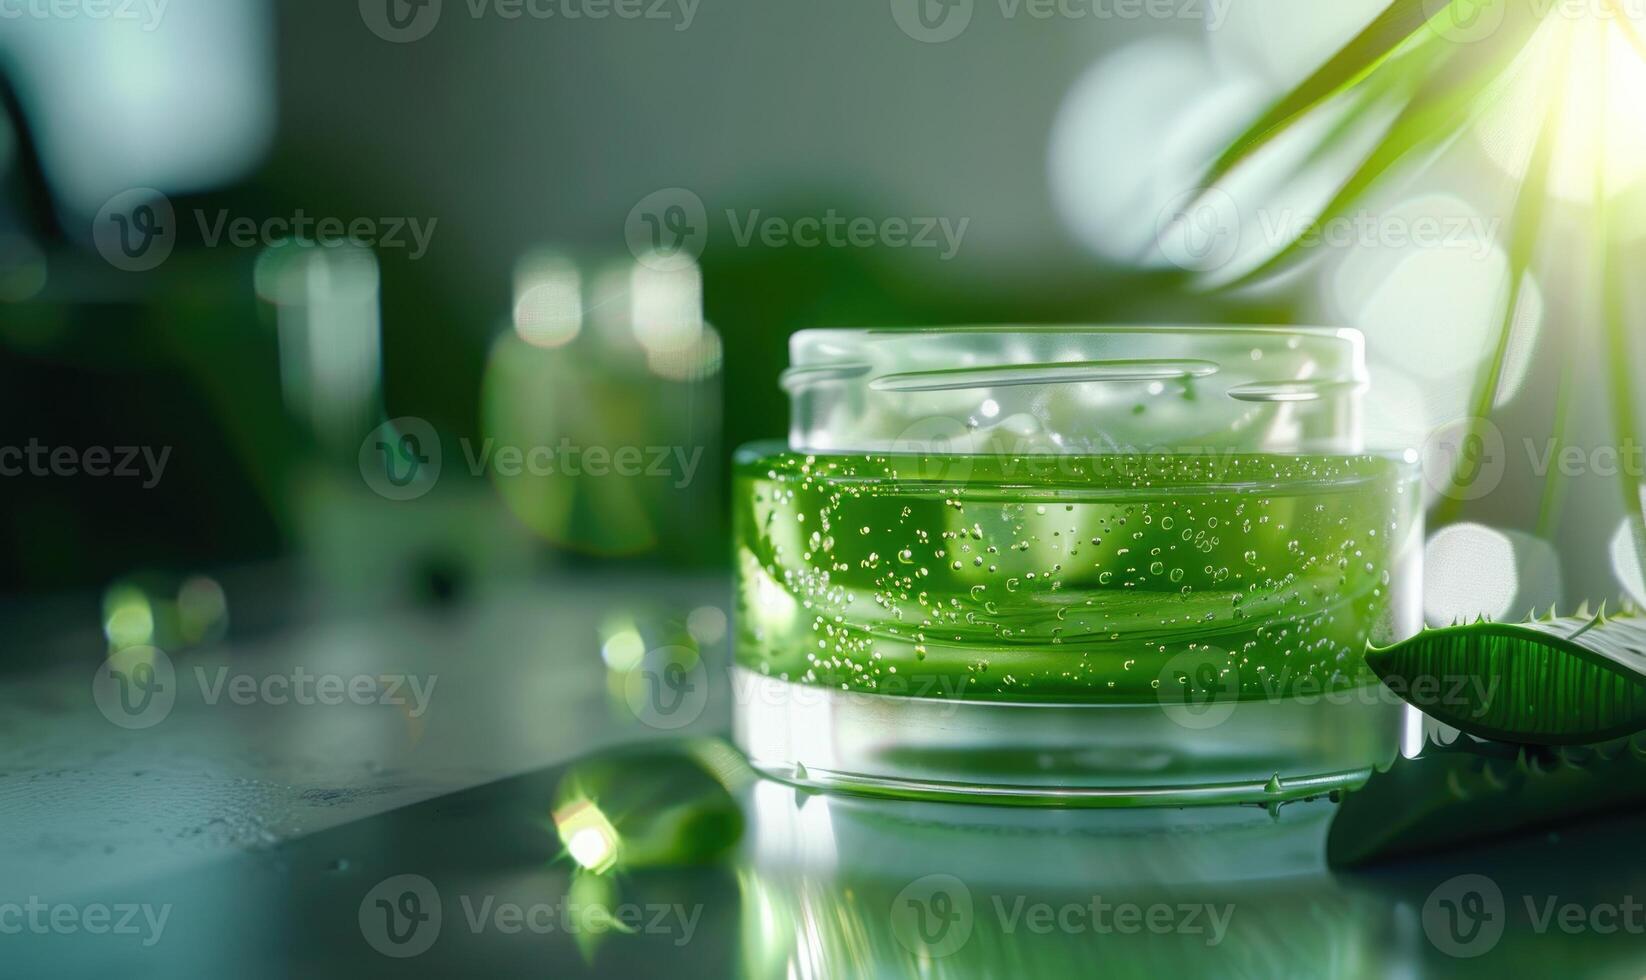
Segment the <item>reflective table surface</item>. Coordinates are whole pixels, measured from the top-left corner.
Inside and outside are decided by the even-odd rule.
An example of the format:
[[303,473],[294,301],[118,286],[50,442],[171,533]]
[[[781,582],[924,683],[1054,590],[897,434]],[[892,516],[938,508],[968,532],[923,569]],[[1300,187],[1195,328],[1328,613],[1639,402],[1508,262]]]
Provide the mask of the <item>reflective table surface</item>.
[[[729,726],[723,637],[703,643],[705,689],[678,719],[633,710],[611,624],[688,619],[695,610],[727,608],[719,582],[582,582],[491,595],[464,605],[282,629],[256,641],[172,656],[173,700],[158,723],[122,728],[93,694],[101,656],[77,652],[79,638],[55,638],[40,667],[2,678],[5,739],[0,745],[0,972],[5,975],[242,976],[474,975],[783,977],[1128,975],[1368,977],[1549,975],[1639,977],[1646,973],[1646,862],[1638,857],[1646,816],[1625,814],[1344,874],[1325,867],[1324,841],[1336,804],[1116,811],[1042,811],[828,796],[753,777],[719,740]],[[300,697],[302,675],[378,678],[371,697],[322,699],[318,680]]]

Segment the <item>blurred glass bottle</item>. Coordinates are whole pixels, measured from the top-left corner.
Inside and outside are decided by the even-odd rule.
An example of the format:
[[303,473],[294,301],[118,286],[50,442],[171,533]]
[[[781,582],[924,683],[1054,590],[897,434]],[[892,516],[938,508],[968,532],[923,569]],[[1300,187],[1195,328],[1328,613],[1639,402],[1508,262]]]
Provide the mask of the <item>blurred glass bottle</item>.
[[582,262],[563,252],[544,249],[525,256],[516,267],[512,327],[493,343],[482,393],[483,442],[469,463],[480,461],[512,513],[545,541],[568,551],[608,558],[650,554],[673,566],[717,562],[724,551],[720,455],[722,346],[717,331],[703,319],[701,273],[694,264],[660,268],[641,259]]
[[526,574],[533,559],[479,481],[465,479],[444,448],[442,435],[429,420],[413,415],[388,420],[384,409],[379,265],[366,245],[294,240],[268,247],[258,259],[255,272],[256,291],[278,336],[281,388],[288,416],[297,423],[311,452],[306,463],[296,469],[287,503],[307,579],[319,595],[344,604],[376,600],[445,599],[472,579]]

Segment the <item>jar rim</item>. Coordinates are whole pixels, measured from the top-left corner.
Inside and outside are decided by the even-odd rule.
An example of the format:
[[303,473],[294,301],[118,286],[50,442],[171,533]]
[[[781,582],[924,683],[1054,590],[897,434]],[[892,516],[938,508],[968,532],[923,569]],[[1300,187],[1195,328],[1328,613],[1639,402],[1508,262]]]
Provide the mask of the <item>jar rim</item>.
[[968,324],[878,327],[817,327],[797,331],[796,337],[827,334],[856,335],[914,335],[952,333],[963,334],[1130,334],[1218,333],[1241,334],[1292,334],[1363,341],[1364,336],[1358,328],[1344,326],[1225,323],[1185,323],[1131,324],[1120,323],[1064,324],[988,324]]
[[[1003,324],[989,325],[811,328],[796,332],[790,339],[790,373],[803,373],[807,368],[850,361],[845,355],[872,347],[877,350],[904,342],[930,355],[932,340],[953,336],[974,345],[993,340],[1043,343],[1049,340],[1123,340],[1129,338],[1156,343],[1175,340],[1238,345],[1244,341],[1261,342],[1284,338],[1294,350],[1303,346],[1326,357],[1336,369],[1331,372],[1336,380],[1366,381],[1364,334],[1356,328],[1312,325],[1210,324]],[[974,346],[955,349],[973,363],[982,351]],[[1218,360],[1187,351],[1178,360]],[[1051,364],[1080,358],[1059,356]],[[1019,359],[1009,357],[1001,363],[1022,363]],[[1238,353],[1231,347],[1218,353]]]
[[930,426],[934,418],[973,433],[989,429],[993,419],[1028,437],[1038,433],[1050,440],[1042,451],[1155,444],[1221,433],[1216,441],[1293,451],[1315,448],[1351,449],[1358,446],[1357,398],[1367,385],[1364,336],[1354,328],[1252,324],[1095,324],[1087,325],[995,325],[810,329],[792,337],[790,365],[780,381],[792,400],[791,444],[796,448],[848,448],[875,451],[902,444],[911,427]]

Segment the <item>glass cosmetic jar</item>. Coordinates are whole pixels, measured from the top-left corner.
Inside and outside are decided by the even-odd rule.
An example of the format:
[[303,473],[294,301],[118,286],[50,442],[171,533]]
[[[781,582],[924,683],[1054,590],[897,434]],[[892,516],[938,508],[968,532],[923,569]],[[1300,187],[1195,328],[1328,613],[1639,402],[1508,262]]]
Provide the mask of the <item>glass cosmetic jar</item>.
[[734,496],[737,576],[736,739],[759,770],[795,784],[850,792],[1021,805],[1118,806],[1285,802],[1354,787],[1395,756],[1406,711],[1364,665],[1364,649],[1410,635],[1420,624],[1421,497],[1414,463],[1362,447],[1357,413],[1366,380],[1362,337],[1350,330],[1251,327],[817,330],[796,335],[784,383],[794,406],[789,444],[751,445],[737,454]]

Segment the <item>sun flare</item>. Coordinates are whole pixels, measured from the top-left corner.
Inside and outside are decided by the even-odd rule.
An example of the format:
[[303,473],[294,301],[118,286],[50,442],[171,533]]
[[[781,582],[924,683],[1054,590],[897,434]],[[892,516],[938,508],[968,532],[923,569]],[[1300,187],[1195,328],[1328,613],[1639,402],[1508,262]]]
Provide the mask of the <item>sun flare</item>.
[[1491,158],[1517,179],[1526,177],[1548,98],[1553,100],[1549,122],[1554,148],[1550,160],[1549,191],[1560,199],[1581,204],[1613,198],[1635,187],[1646,172],[1646,39],[1646,15],[1628,12],[1606,0],[1556,5],[1525,53],[1503,99],[1483,120],[1479,134]]

